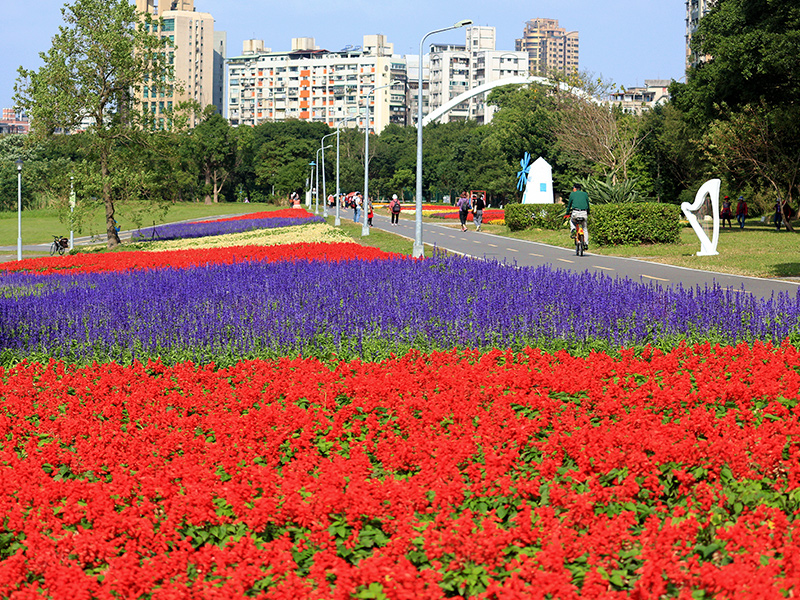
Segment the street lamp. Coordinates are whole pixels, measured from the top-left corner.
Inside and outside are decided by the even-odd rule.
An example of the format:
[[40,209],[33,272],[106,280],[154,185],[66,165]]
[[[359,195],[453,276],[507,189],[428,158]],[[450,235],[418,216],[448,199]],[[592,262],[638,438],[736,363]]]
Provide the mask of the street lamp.
[[371,89],[366,96],[365,120],[364,173],[364,217],[362,227],[362,236],[369,236],[368,216],[367,218],[369,198],[369,142],[370,122],[369,99],[370,95],[376,91],[382,89],[392,86],[394,84],[390,83]]
[[313,196],[314,186],[314,172],[316,165],[315,161],[312,160],[309,164],[311,168],[310,175],[310,182],[308,194],[309,194],[309,199],[307,203],[307,207],[310,207],[311,199],[312,194]]
[[315,211],[315,215],[319,215],[319,153],[323,151],[323,160],[324,158],[324,150],[333,146],[329,145],[327,146],[323,146],[316,151],[316,159],[315,163],[316,171],[316,185],[315,194],[316,198]]
[[[327,193],[326,186],[325,163],[325,154],[323,151],[322,156],[322,171],[323,191],[324,203],[323,214],[324,218],[328,218]],[[321,146],[324,145],[324,140],[328,137],[335,135],[335,133],[331,133],[326,135],[322,137],[321,142]]]
[[22,261],[22,249],[21,226],[21,173],[23,164],[23,160],[20,158],[15,161],[18,173],[18,228],[17,251],[17,260]]
[[339,175],[340,153],[340,127],[349,120],[356,118],[358,118],[358,114],[355,114],[340,120],[336,127],[336,203],[335,226],[341,226],[340,215],[340,184]]
[[467,26],[472,24],[472,20],[462,20],[449,27],[431,31],[424,36],[420,42],[419,49],[419,63],[417,99],[418,108],[417,131],[417,153],[416,176],[416,209],[415,238],[412,254],[414,258],[419,258],[424,256],[424,249],[422,237],[422,145],[423,113],[422,102],[423,80],[423,45],[425,40],[430,36],[434,34]]
[[76,204],[76,199],[74,191],[74,177],[72,174],[70,177],[70,196],[69,200],[70,208],[70,251],[74,250],[74,233],[73,229],[74,223],[74,211]]

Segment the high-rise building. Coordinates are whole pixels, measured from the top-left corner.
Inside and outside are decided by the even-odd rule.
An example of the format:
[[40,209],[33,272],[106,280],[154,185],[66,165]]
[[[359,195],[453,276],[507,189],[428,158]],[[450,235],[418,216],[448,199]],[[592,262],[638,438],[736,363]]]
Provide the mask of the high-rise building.
[[560,26],[558,20],[537,18],[526,22],[522,38],[516,40],[516,51],[526,51],[529,56],[531,73],[535,75],[547,75],[551,72],[556,71],[568,74],[577,72],[579,68],[579,31],[568,32]]
[[[378,133],[389,123],[405,124],[407,113],[407,85],[404,59],[393,54],[393,47],[383,35],[366,35],[363,40],[363,46],[335,51],[317,49],[314,38],[293,38],[291,51],[273,52],[259,40],[246,40],[243,45],[243,55],[226,59],[228,89],[226,95],[225,116],[232,125],[256,125],[263,122],[297,119],[336,125],[344,118],[363,114],[364,108],[369,101],[370,128]],[[363,126],[363,117],[358,118],[359,124]],[[355,118],[347,126],[355,126]]]
[[[523,51],[496,51],[496,33],[494,27],[472,26],[466,29],[466,43],[462,45],[433,44],[430,48],[430,94],[429,109],[433,111],[465,92],[481,85],[512,76],[524,76],[528,74],[528,54]],[[486,104],[486,94],[470,98],[441,117],[441,122],[471,120],[481,123],[490,122],[496,108]]]
[[714,5],[716,0],[686,0],[686,69],[708,58],[704,56],[697,56],[691,49],[691,43],[692,37],[698,26],[700,19],[708,13]]
[[[174,47],[169,49],[169,60],[174,70],[174,86],[164,92],[145,85],[141,95],[141,101],[153,114],[159,126],[163,127],[171,112],[181,101],[194,100],[202,110],[216,102],[221,102],[220,90],[223,84],[218,78],[225,76],[221,60],[215,61],[215,55],[221,50],[224,54],[225,46],[224,35],[214,31],[214,19],[210,13],[196,12],[193,0],[163,0],[157,4],[152,0],[136,0],[137,11],[160,17],[162,24],[158,34],[173,41]],[[192,117],[190,125],[194,127],[196,117]]]
[[214,31],[213,73],[213,83],[212,102],[221,116],[223,114],[224,106],[225,72],[225,59],[227,55],[227,34],[223,31]]

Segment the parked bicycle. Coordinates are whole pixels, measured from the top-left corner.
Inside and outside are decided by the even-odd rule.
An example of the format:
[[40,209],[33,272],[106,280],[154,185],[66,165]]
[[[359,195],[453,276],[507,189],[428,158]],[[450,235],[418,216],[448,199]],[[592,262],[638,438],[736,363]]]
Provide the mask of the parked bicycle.
[[54,239],[50,247],[50,255],[54,256],[56,253],[62,256],[69,247],[69,241],[66,237],[54,235],[53,237]]

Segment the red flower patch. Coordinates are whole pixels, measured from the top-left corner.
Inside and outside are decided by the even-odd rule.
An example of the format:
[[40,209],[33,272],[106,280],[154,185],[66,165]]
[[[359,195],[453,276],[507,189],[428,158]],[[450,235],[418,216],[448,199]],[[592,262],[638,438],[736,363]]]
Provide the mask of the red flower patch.
[[375,364],[356,361],[329,367],[314,360],[252,361],[222,370],[190,364],[71,367],[60,364],[24,364],[0,373],[0,505],[4,518],[0,544],[0,597],[201,597],[428,598],[789,597],[800,589],[795,515],[800,511],[800,397],[800,355],[796,348],[757,345],[726,348],[703,346],[623,356],[495,352],[416,354]]
[[282,209],[273,211],[265,211],[209,220],[197,221],[197,223],[211,223],[231,221],[244,220],[278,218],[312,218],[314,215],[305,209]]
[[335,261],[361,259],[368,260],[379,258],[400,258],[404,255],[384,252],[376,248],[362,246],[355,243],[344,242],[331,244],[319,243],[304,243],[269,246],[242,246],[214,248],[175,250],[157,252],[138,251],[92,254],[83,254],[25,259],[21,261],[0,264],[0,273],[26,271],[36,274],[46,275],[60,273],[117,272],[144,269],[187,268],[210,264],[229,264],[248,261],[314,260]]

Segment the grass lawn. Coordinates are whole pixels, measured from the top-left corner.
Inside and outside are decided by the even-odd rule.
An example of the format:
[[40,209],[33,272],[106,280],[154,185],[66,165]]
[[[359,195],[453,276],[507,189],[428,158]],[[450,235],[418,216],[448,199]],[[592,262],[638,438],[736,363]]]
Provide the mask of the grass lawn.
[[[46,243],[51,242],[54,234],[69,236],[69,220],[61,222],[58,211],[50,209],[28,210],[22,212],[22,241],[24,245]],[[180,221],[192,218],[255,212],[284,208],[269,204],[247,203],[223,203],[208,205],[200,203],[173,204],[163,220],[157,220],[155,224]],[[16,211],[0,212],[0,246],[16,246],[18,233],[18,215]],[[75,237],[105,233],[104,213],[98,209],[91,219],[83,224],[82,231],[74,230]],[[117,220],[123,230],[136,229],[135,225],[124,217],[127,206],[118,208]],[[143,220],[143,226],[151,226],[153,218]]]
[[[363,245],[379,248],[385,251],[398,253],[408,255],[412,255],[414,241],[396,234],[372,228],[368,236],[362,237],[362,227],[361,223],[355,224],[350,216],[348,220],[343,213],[340,217],[342,231],[349,236],[355,241]],[[424,244],[425,256],[431,256],[434,250],[432,245]],[[334,216],[330,216],[327,221],[329,224],[333,225],[335,220]],[[348,211],[348,215],[352,215],[352,211]]]

